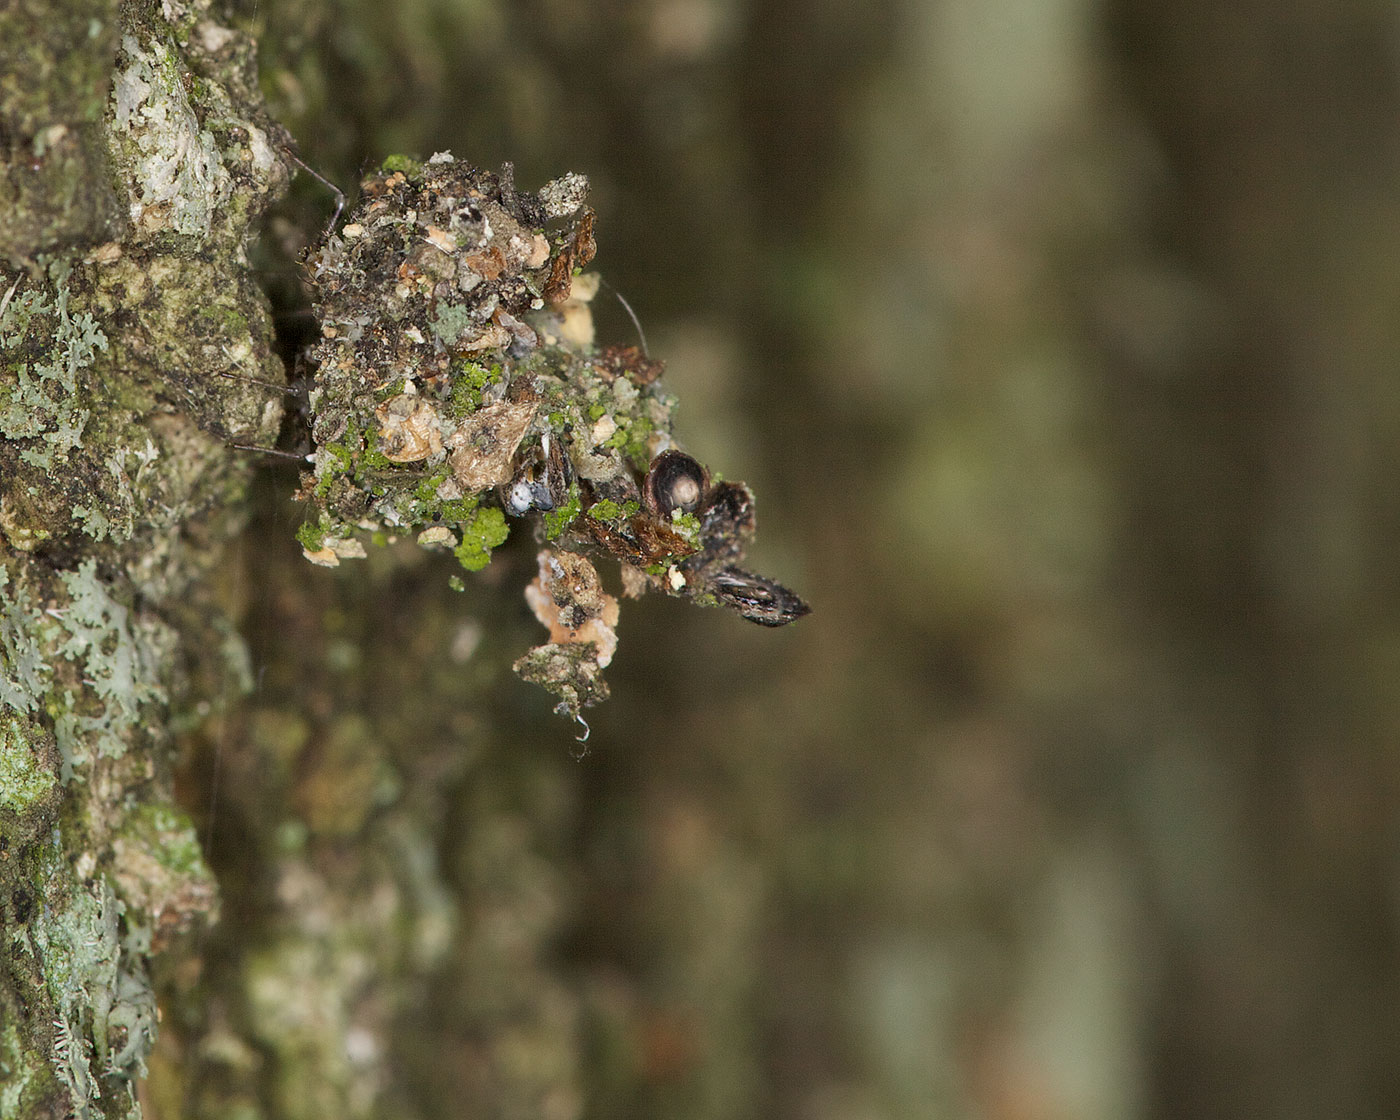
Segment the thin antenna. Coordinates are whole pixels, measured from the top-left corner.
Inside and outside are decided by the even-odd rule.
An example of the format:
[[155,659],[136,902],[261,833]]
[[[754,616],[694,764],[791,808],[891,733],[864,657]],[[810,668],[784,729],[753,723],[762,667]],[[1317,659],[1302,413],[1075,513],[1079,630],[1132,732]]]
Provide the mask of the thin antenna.
[[344,209],[346,201],[346,195],[340,188],[305,162],[291,147],[283,145],[283,152],[303,170],[307,172],[324,186],[333,192],[337,200],[336,208],[324,232],[323,237],[328,237],[335,227]]
[[[239,374],[214,369],[213,373],[218,376],[251,383],[275,390],[289,396],[297,397],[301,395],[297,389],[284,383],[276,383],[243,374]],[[230,351],[228,346],[223,346],[223,352],[234,366],[240,366],[244,363]]]
[[288,459],[303,463],[310,463],[314,457],[310,455],[300,455],[282,451],[277,449],[227,442],[225,445],[235,449],[265,454]]
[[600,278],[600,282],[609,289],[626,311],[637,332],[641,345],[643,356],[649,359],[650,356],[645,334],[638,317],[631,306],[619,290],[605,280]]
[[290,386],[284,384],[280,385],[276,383],[240,374],[216,370],[212,372],[217,376],[251,383],[276,390],[288,396],[295,396],[299,395],[297,390]]

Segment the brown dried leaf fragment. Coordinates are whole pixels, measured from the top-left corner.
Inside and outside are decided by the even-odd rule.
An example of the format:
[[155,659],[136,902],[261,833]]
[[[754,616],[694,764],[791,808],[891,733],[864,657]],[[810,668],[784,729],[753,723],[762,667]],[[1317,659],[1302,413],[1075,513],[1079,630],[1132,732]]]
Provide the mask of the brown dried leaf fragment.
[[595,543],[620,560],[640,568],[664,561],[688,556],[696,551],[695,546],[678,532],[644,515],[638,515],[619,525],[605,523],[585,513],[576,520],[575,526]]
[[570,297],[574,270],[584,268],[593,258],[596,252],[596,243],[593,237],[595,214],[591,208],[584,206],[563,248],[553,261],[549,278],[543,286],[542,293],[547,302],[553,304],[561,303]]
[[639,387],[649,385],[660,377],[666,367],[664,361],[646,356],[638,346],[609,345],[601,349],[595,363],[599,369],[614,376],[623,375]]
[[466,254],[461,259],[463,265],[487,281],[496,281],[506,269],[506,262],[503,254],[498,247],[491,245],[484,251]]
[[508,482],[512,476],[512,459],[535,414],[538,404],[536,400],[516,401],[507,400],[484,406],[468,418],[448,440],[450,466],[458,483],[468,492],[479,492]]

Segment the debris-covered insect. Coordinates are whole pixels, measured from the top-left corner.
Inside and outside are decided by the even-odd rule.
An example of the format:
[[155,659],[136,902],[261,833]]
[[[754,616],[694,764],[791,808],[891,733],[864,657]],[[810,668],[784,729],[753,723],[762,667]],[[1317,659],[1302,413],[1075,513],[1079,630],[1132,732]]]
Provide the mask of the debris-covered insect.
[[515,190],[510,170],[497,176],[441,153],[420,164],[396,156],[363,183],[361,200],[339,231],[331,231],[306,261],[322,335],[309,354],[316,370],[309,398],[315,448],[300,493],[311,511],[298,536],[310,561],[328,566],[364,553],[364,542],[413,533],[426,545],[451,548],[464,568],[478,570],[509,534],[507,518],[534,517],[546,546],[526,598],[551,637],[516,663],[516,671],[559,695],[559,711],[572,716],[608,695],[601,674],[616,645],[617,600],[605,591],[589,556],[608,555],[620,561],[625,596],[651,589],[730,609],[761,625],[780,626],[809,611],[791,590],[739,567],[754,530],[753,497],[743,484],[711,481],[709,470],[673,445],[674,400],[658,380],[663,365],[633,347],[596,347],[589,304],[598,288],[597,276],[581,272],[596,251],[585,178],[568,174],[532,194]]

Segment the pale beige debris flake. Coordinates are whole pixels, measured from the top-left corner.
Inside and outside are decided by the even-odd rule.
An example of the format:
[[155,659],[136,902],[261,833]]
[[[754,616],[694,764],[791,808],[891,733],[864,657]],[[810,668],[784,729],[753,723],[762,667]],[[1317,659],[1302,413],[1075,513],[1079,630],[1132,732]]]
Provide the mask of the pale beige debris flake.
[[618,600],[603,590],[597,571],[588,559],[579,554],[546,549],[539,553],[539,575],[525,590],[526,600],[539,622],[550,630],[549,643],[561,645],[589,642],[596,643],[596,665],[601,669],[609,664],[616,650],[617,640],[615,629],[619,616]]
[[416,395],[400,394],[376,408],[375,417],[379,424],[377,450],[392,462],[405,463],[421,461],[441,451],[442,444],[439,420],[431,404]]
[[506,483],[512,477],[512,459],[535,414],[538,402],[501,401],[483,407],[466,420],[448,440],[449,462],[456,479],[466,492],[478,492]]

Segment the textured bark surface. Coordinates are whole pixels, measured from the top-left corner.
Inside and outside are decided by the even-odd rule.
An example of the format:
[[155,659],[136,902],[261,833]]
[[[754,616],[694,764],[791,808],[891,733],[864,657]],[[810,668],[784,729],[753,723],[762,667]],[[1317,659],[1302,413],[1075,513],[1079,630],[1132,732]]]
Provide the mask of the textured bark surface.
[[[133,1083],[146,1117],[919,1118],[1394,1116],[1397,985],[1395,586],[1400,148],[1394,137],[1395,16],[1365,1],[1230,5],[1113,0],[891,0],[872,7],[801,0],[627,0],[597,5],[449,0],[245,0],[233,5],[17,4],[0,15],[3,268],[0,647],[1,1117],[128,1114]],[[508,664],[540,635],[518,597],[536,567],[529,540],[508,542],[462,595],[446,590],[455,562],[396,547],[326,573],[300,559],[292,469],[261,473],[225,444],[267,442],[283,397],[225,372],[279,382],[265,310],[240,256],[249,221],[286,179],[253,88],[249,34],[260,40],[265,97],[316,167],[346,187],[392,152],[422,159],[444,148],[535,187],[571,169],[591,176],[603,275],[628,295],[681,403],[676,428],[688,450],[755,484],[763,517],[757,558],[812,596],[814,617],[779,635],[670,602],[644,602],[627,615],[586,760]],[[251,250],[288,354],[310,331],[291,260],[323,224],[331,201],[303,175]],[[636,341],[605,290],[596,302],[600,341]]]
[[6,970],[0,992],[4,1076],[0,1110],[6,1117],[131,1115],[157,1030],[161,970],[219,914],[218,894],[190,819],[174,798],[173,777],[180,737],[237,698],[250,684],[246,651],[235,633],[222,580],[230,543],[244,523],[250,466],[226,444],[275,439],[282,411],[282,365],[274,354],[268,306],[243,253],[252,223],[288,182],[276,130],[262,111],[252,39],[223,25],[209,5],[72,4],[12,4],[0,16],[4,58],[0,116],[4,222],[0,232],[0,397],[0,502],[4,731],[0,808]]

